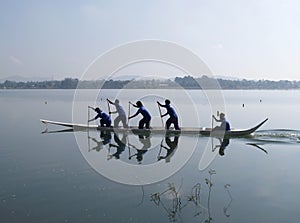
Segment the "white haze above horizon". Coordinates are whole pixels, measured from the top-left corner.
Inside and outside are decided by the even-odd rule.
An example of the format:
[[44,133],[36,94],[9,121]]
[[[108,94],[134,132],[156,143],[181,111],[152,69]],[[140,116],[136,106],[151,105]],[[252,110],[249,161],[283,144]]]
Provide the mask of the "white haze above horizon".
[[[0,44],[0,79],[12,76],[33,77],[60,79],[67,77],[80,78],[84,71],[96,57],[121,44],[137,40],[152,39],[171,41],[189,49],[199,56],[208,66],[216,76],[243,79],[300,80],[300,67],[299,63],[300,55],[300,2],[293,0],[283,0],[225,1],[220,0],[180,1],[113,1],[72,0],[62,1],[45,1],[31,0],[25,1],[11,0],[0,2],[0,25],[1,29]],[[144,71],[153,74],[168,76],[168,69],[161,70],[142,66],[132,70],[128,69],[123,71],[125,75],[133,75],[140,71]]]

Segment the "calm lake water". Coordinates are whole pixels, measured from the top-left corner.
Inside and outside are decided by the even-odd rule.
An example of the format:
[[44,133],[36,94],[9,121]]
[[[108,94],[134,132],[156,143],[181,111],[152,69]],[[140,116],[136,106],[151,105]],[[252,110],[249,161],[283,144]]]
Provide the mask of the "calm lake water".
[[[268,117],[268,121],[252,137],[230,139],[223,156],[219,155],[221,140],[213,138],[182,134],[177,136],[153,135],[141,135],[90,131],[75,132],[69,131],[55,132],[65,128],[57,126],[46,126],[40,123],[39,118],[72,123],[72,117],[85,124],[88,116],[87,104],[94,105],[89,96],[99,94],[94,90],[81,91],[81,99],[75,103],[82,106],[78,114],[72,113],[74,90],[1,90],[0,95],[1,112],[0,145],[0,222],[175,222],[299,222],[299,206],[300,171],[299,129],[300,91],[223,91],[226,115],[233,128],[249,128]],[[181,126],[198,127],[210,127],[212,112],[209,101],[201,91],[187,91],[183,94],[175,90],[134,90],[123,93],[113,90],[104,90],[98,96],[97,104],[107,112],[106,98],[118,97],[128,113],[128,101],[142,100],[153,116],[152,126],[161,126],[156,100],[163,100],[160,96],[169,97],[179,114]],[[130,125],[136,125],[140,117],[130,120]],[[131,114],[137,110],[131,108]]]

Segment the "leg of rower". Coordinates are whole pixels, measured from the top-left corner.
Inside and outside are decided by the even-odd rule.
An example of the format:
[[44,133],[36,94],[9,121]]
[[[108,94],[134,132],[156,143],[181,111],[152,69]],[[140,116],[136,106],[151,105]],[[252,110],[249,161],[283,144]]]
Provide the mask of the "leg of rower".
[[166,122],[166,129],[168,130],[172,122],[171,118],[169,118]]
[[138,126],[139,129],[143,129],[145,123],[144,118],[140,120],[139,123],[139,128]]
[[174,121],[174,126],[176,130],[180,130],[179,124],[178,123],[178,119],[177,117]]
[[114,126],[116,129],[119,125],[120,120],[121,122],[120,117],[120,116],[117,116],[114,121]]

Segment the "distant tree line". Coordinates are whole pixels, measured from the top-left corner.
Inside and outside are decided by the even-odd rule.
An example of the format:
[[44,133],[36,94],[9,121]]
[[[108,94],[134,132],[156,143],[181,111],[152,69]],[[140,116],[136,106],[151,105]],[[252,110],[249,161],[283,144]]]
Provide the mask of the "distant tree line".
[[169,79],[165,80],[156,79],[144,80],[113,80],[79,81],[78,79],[70,78],[66,78],[63,80],[39,81],[17,82],[8,80],[3,83],[0,83],[0,89],[77,89],[75,88],[84,89],[98,89],[102,88],[107,89],[119,89],[123,88],[134,89],[176,89],[180,88],[191,89],[217,89],[219,86],[223,89],[300,89],[300,81],[294,81],[282,80],[278,81],[262,80],[236,80],[214,79],[204,75],[198,79],[191,76],[177,77],[173,80]]
[[11,89],[73,89],[77,88],[78,82],[79,82],[78,79],[66,78],[63,80],[41,81],[37,81],[19,82],[6,80],[4,83],[0,84],[0,88]]

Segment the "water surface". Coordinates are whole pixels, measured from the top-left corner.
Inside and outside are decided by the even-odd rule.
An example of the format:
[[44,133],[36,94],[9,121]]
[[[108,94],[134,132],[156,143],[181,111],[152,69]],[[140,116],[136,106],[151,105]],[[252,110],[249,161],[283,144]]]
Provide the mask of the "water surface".
[[[47,133],[41,134],[46,127],[39,122],[40,118],[68,122],[72,122],[72,107],[74,90],[2,90],[0,94],[1,111],[0,146],[0,214],[2,222],[171,222],[175,221],[182,222],[298,222],[299,192],[300,181],[299,172],[299,123],[297,99],[300,95],[300,91],[224,91],[227,118],[235,128],[248,128],[268,117],[269,121],[251,137],[230,139],[223,156],[219,155],[220,140],[203,137],[179,135],[177,139],[173,135],[169,139],[163,135],[152,135],[148,138],[130,134],[125,136],[121,134],[102,137],[100,132],[77,132],[86,142],[84,150],[79,149],[74,132]],[[101,175],[88,163],[99,161],[125,177],[132,175],[125,169],[116,169],[120,163],[142,168],[152,165],[159,168],[163,171],[182,163],[175,172],[161,181],[141,186],[136,186],[121,184]],[[200,118],[196,121],[189,111],[189,104],[184,97],[177,96],[176,91],[167,91],[179,114],[182,126],[211,126],[211,112],[205,96],[199,91],[190,91],[189,94],[196,103],[196,108]],[[156,104],[151,104],[152,97],[147,97],[144,101],[153,115],[153,125],[161,125]],[[205,170],[199,171],[199,161],[208,147],[211,152],[211,157],[215,157]],[[121,102],[127,110],[127,100],[134,101],[137,97],[133,91],[132,95],[119,95]],[[118,93],[112,90],[108,90],[101,93],[100,98],[113,97]],[[178,140],[177,145],[169,155],[166,148],[170,148],[170,141]],[[48,132],[63,129],[48,125]],[[107,109],[106,101],[99,99],[99,105]],[[87,118],[87,108],[82,108],[83,120]],[[138,95],[148,95],[147,90],[139,90]],[[144,146],[149,147],[145,153],[139,152]],[[118,139],[123,140],[125,147],[121,148]],[[153,95],[161,94],[157,89]],[[130,124],[136,124],[139,117]],[[87,90],[87,95],[94,92]]]

